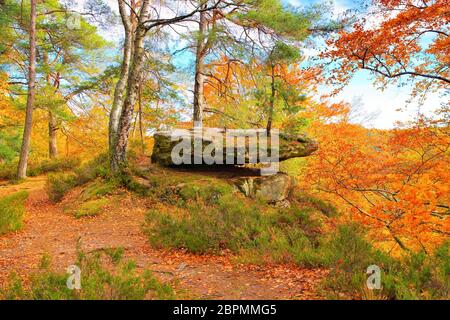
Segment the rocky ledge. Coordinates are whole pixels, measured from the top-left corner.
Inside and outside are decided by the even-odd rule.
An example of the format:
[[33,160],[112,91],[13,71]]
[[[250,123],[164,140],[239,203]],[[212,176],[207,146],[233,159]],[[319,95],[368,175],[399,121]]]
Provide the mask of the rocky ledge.
[[[203,158],[199,162],[194,160],[194,141],[200,141],[204,151],[208,146],[212,146],[217,140],[217,135],[228,136],[227,130],[209,128],[208,131],[204,131],[201,135],[194,135],[194,130],[184,130],[160,131],[154,134],[154,145],[152,157],[152,162],[165,166],[179,165],[173,162],[172,155],[172,151],[177,147],[177,154],[191,159],[191,163],[204,164]],[[279,161],[286,160],[292,158],[309,156],[318,149],[318,143],[305,135],[291,135],[280,133],[277,148]],[[242,136],[245,142],[245,148],[237,148],[233,143],[233,147],[227,148],[226,142],[231,140],[223,138],[219,148],[211,152],[212,147],[208,149],[211,155],[214,156],[216,151],[222,152],[224,163],[227,156],[231,153],[237,160],[237,154],[241,155],[241,159],[244,159],[244,163],[234,162],[237,164],[242,164],[255,163],[267,162],[259,156],[254,158],[249,151],[250,139],[248,136]],[[180,146],[180,141],[185,141],[187,148],[183,151],[179,152]],[[267,140],[269,145],[271,145],[270,136]],[[188,152],[187,156],[182,152]]]

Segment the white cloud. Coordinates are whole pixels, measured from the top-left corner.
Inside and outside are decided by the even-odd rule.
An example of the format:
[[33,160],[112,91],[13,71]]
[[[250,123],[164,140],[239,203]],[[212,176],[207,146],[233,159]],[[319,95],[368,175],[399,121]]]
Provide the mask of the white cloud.
[[370,127],[385,129],[393,128],[398,121],[404,122],[405,121],[413,120],[419,111],[422,113],[430,115],[433,111],[437,109],[444,100],[438,93],[429,94],[422,106],[416,101],[408,102],[410,97],[411,87],[405,87],[399,88],[394,85],[388,85],[386,89],[382,90],[376,88],[369,79],[365,79],[360,74],[344,88],[337,96],[332,99],[333,102],[344,101],[352,104],[359,99],[361,103],[358,107],[359,118],[364,119],[364,115],[375,115],[371,119],[363,120],[360,124]]

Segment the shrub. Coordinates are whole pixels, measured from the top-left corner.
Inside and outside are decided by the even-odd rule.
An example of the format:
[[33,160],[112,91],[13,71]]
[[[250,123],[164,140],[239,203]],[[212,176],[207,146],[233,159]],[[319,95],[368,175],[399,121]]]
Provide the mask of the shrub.
[[269,207],[264,213],[259,205],[250,205],[231,193],[218,194],[213,188],[201,196],[199,190],[190,188],[188,192],[182,192],[184,199],[198,196],[198,201],[187,205],[187,213],[176,216],[172,214],[151,210],[146,217],[146,231],[152,244],[158,247],[168,247],[185,248],[194,253],[217,252],[223,249],[229,249],[235,252],[246,251],[249,256],[256,252],[255,256],[264,257],[277,261],[292,261],[294,251],[314,246],[315,239],[314,224],[308,217],[308,212],[298,208],[278,210]]
[[149,271],[144,271],[141,275],[137,272],[135,263],[131,261],[122,261],[120,251],[115,250],[103,250],[87,254],[79,253],[76,265],[81,269],[81,290],[70,290],[67,286],[68,273],[52,272],[49,258],[44,256],[41,263],[40,270],[36,273],[31,275],[29,286],[24,286],[22,279],[16,275],[11,275],[10,280],[0,291],[0,297],[4,299],[15,300],[127,300],[154,299],[174,299],[174,294],[170,285],[160,283]]
[[450,280],[449,281],[450,271],[449,244],[445,243],[429,256],[423,252],[411,252],[403,258],[395,259],[376,249],[364,239],[362,229],[354,224],[341,226],[318,248],[323,256],[323,264],[331,268],[324,285],[335,293],[334,297],[338,297],[340,293],[345,292],[363,297],[367,295],[366,283],[367,277],[366,271],[368,266],[377,265],[381,270],[381,290],[373,290],[370,298],[405,299],[447,299],[449,294]]
[[109,178],[109,158],[107,154],[102,154],[78,168],[74,171],[77,178],[77,185],[81,185],[93,180],[99,177],[104,178]]
[[436,249],[434,253],[428,255],[423,252],[410,253],[401,263],[399,267],[393,270],[388,270],[384,275],[384,279],[382,276],[383,291],[386,296],[392,299],[448,299],[450,292],[450,266],[449,243],[448,241]]
[[4,162],[6,163],[0,164],[0,179],[5,180],[13,180],[16,178],[17,174],[17,170],[18,166],[17,162]]
[[26,191],[22,191],[2,198],[0,198],[0,235],[9,232],[19,230],[22,226],[23,222],[23,218],[25,207],[24,203],[28,196],[28,194]]
[[62,172],[72,170],[80,165],[81,161],[79,158],[69,157],[64,158],[48,159],[43,161],[37,165],[30,165],[28,172],[27,171],[28,176],[35,176],[51,172]]
[[108,161],[108,157],[105,155],[101,155],[80,167],[75,169],[73,173],[63,173],[53,174],[48,176],[46,188],[50,199],[55,202],[61,201],[65,194],[74,187],[82,185],[99,177],[105,178],[109,176]]
[[120,172],[121,173],[116,174],[111,178],[112,182],[129,190],[140,195],[144,196],[148,195],[150,191],[148,187],[144,185],[141,184],[134,179],[130,170],[129,169],[125,169]]
[[75,174],[66,174],[61,173],[57,174],[51,174],[47,177],[46,188],[47,193],[49,196],[50,200],[54,202],[58,202],[62,200],[62,199],[66,193],[77,185],[77,180]]
[[117,187],[112,181],[107,181],[100,179],[99,179],[94,182],[86,187],[83,191],[81,195],[81,200],[84,201],[101,197],[112,194],[116,191]]
[[326,216],[329,217],[334,217],[338,215],[338,211],[337,210],[331,203],[324,201],[323,200],[309,195],[301,194],[296,197],[298,201],[302,203],[318,210]]

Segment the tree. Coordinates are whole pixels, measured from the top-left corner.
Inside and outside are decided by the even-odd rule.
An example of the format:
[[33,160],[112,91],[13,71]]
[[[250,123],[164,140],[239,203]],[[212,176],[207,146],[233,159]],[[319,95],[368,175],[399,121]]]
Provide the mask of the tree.
[[[252,28],[265,35],[286,36],[294,40],[303,39],[313,31],[308,28],[312,26],[311,22],[317,16],[317,12],[297,13],[284,9],[279,0],[252,0],[230,1],[219,0],[211,1],[200,1],[192,9],[188,7],[187,13],[179,13],[169,18],[162,18],[157,8],[152,8],[149,2],[144,0],[138,8],[129,11],[129,15],[134,15],[137,20],[136,28],[132,32],[133,43],[131,51],[130,64],[126,82],[122,107],[118,107],[121,111],[117,127],[117,133],[112,132],[110,139],[113,143],[110,147],[111,172],[117,172],[126,166],[126,153],[135,104],[145,61],[144,40],[149,31],[192,19],[198,15],[202,18],[202,32],[206,30],[206,13],[211,13],[214,21],[227,16],[226,20],[246,29]],[[209,43],[217,33],[213,32],[207,35],[199,34],[197,45],[199,50],[197,67],[195,100],[197,119],[201,117],[202,92],[203,72],[203,64],[207,48],[211,48]],[[124,55],[122,66],[127,64],[126,55]],[[252,38],[247,32],[245,38]],[[255,40],[251,47],[255,49]],[[119,87],[115,94],[120,94]]]
[[32,120],[35,94],[36,60],[36,6],[37,0],[30,0],[30,10],[29,33],[29,56],[28,79],[28,89],[26,109],[25,123],[23,136],[18,169],[18,178],[21,179],[26,177],[28,159],[32,126]]
[[21,129],[20,125],[23,121],[23,117],[14,109],[7,95],[9,90],[9,87],[6,73],[0,73],[0,164],[13,160],[20,151],[21,143]]
[[348,123],[350,107],[342,104],[335,105],[321,105],[312,113],[315,119],[309,129],[310,133],[319,140],[320,147],[313,157],[308,159],[308,164],[299,180],[303,187],[310,188],[312,183],[313,189],[336,204],[345,213],[350,210],[350,214],[345,216],[349,219],[358,221],[368,226],[370,235],[391,249],[396,246],[406,251],[419,250],[429,251],[447,239],[450,233],[448,178],[448,167],[450,163],[450,137],[448,128],[437,128],[419,119],[410,127],[401,127],[387,131],[374,129],[370,130],[358,125]]
[[[372,11],[356,22],[350,30],[342,31],[337,38],[328,41],[328,48],[334,48],[325,52],[322,56],[337,62],[331,64],[331,81],[343,84],[347,83],[353,74],[360,69],[365,69],[376,75],[381,83],[409,81],[415,84],[415,90],[412,94],[447,88],[450,82],[449,66],[450,46],[450,37],[448,33],[449,13],[447,0],[429,0],[425,1],[407,0],[375,0]],[[375,22],[369,24],[366,16],[373,17]]]
[[[194,90],[193,113],[193,118],[194,124],[199,123],[201,124],[203,120],[204,98],[203,89],[204,91],[204,61],[209,45],[208,38],[206,34],[207,22],[207,17],[206,19],[207,12],[202,10],[199,14],[199,22],[198,20],[199,28],[197,38],[195,68]],[[199,7],[204,10],[207,6],[207,1],[199,0]]]
[[[50,158],[57,157],[57,134],[67,121],[73,120],[78,110],[71,110],[75,100],[89,89],[85,86],[80,86],[84,80],[92,77],[101,70],[95,58],[95,52],[105,47],[106,43],[97,33],[96,28],[90,24],[79,14],[61,5],[58,1],[50,0],[39,6],[36,21],[36,92],[34,108],[46,110],[48,122],[48,153]],[[19,102],[26,83],[22,79],[27,79],[27,71],[23,61],[28,56],[27,49],[23,43],[28,34],[28,30],[23,24],[21,4],[15,1],[9,1],[2,14],[6,15],[7,30],[12,29],[13,33],[6,32],[0,39],[0,45],[6,48],[2,53],[3,63],[8,66],[9,73],[12,79],[10,92],[13,99]],[[70,23],[72,17],[79,18],[77,26]]]
[[[114,140],[117,136],[120,116],[122,111],[122,107],[128,76],[131,61],[132,49],[132,41],[135,25],[136,16],[132,12],[128,13],[126,0],[118,0],[119,11],[124,30],[124,36],[123,55],[119,78],[116,84],[114,92],[114,98],[111,109],[109,121],[109,147],[111,151],[115,144]],[[134,10],[137,10],[137,5],[133,2],[130,7]]]
[[[69,120],[73,118],[71,110],[67,110],[67,105],[78,95],[84,93],[81,90],[74,94],[70,87],[77,87],[77,83],[84,78],[88,78],[97,72],[99,72],[99,68],[95,66],[95,61],[87,62],[86,57],[106,46],[106,42],[98,35],[95,28],[80,17],[79,24],[76,28],[69,28],[65,17],[60,15],[68,10],[63,8],[61,13],[52,15],[52,19],[48,22],[44,21],[39,24],[41,30],[38,34],[39,38],[44,44],[38,46],[40,71],[44,74],[46,85],[44,86],[49,94],[47,98],[48,103],[43,103],[39,106],[48,110],[49,158],[54,158],[58,155],[57,148],[57,133],[65,120]],[[49,7],[44,14],[50,13],[53,8]],[[55,7],[60,8],[58,2]],[[63,80],[65,84],[60,84]]]
[[277,71],[283,64],[288,66],[299,58],[298,50],[281,42],[277,42],[271,50],[267,58],[266,63],[269,71],[270,83],[270,92],[267,122],[266,129],[269,136],[271,132],[275,106],[275,102],[277,94],[285,94],[281,96],[288,107],[292,98],[296,98],[301,99],[301,95],[299,95],[294,92],[288,92],[289,88],[286,86],[284,81],[277,81],[277,78],[281,78]]
[[[114,174],[120,171],[126,166],[126,154],[134,109],[135,104],[137,99],[137,95],[145,61],[144,41],[147,33],[155,28],[183,21],[191,17],[200,12],[212,10],[221,7],[225,7],[230,5],[221,0],[217,0],[209,6],[205,7],[196,7],[187,13],[179,14],[173,17],[167,18],[158,17],[151,19],[152,8],[149,0],[143,0],[139,9],[131,12],[137,19],[137,25],[132,35],[133,39],[130,67],[127,76],[125,96],[122,105],[116,136],[112,138],[113,144],[110,149],[110,162],[111,170]],[[122,63],[124,66],[125,59]]]
[[[265,46],[287,40],[294,41],[301,41],[311,34],[313,23],[320,15],[320,10],[308,10],[297,12],[283,6],[279,0],[260,0],[256,1],[232,1],[226,9],[215,9],[211,11],[200,11],[197,20],[199,27],[198,31],[195,35],[195,65],[193,115],[194,123],[202,122],[204,105],[204,86],[206,79],[211,76],[207,73],[206,62],[209,54],[215,54],[216,58],[221,55],[225,55],[238,61],[245,63],[243,55],[249,55],[254,57],[262,51],[271,51]],[[207,7],[208,0],[199,0],[199,6]]]
[[[212,73],[205,86],[205,100],[208,106],[204,111],[210,115],[204,120],[211,126],[234,128],[266,128],[270,118],[273,126],[277,127],[289,134],[297,134],[304,130],[308,116],[306,111],[314,104],[312,98],[320,78],[320,68],[301,68],[299,62],[283,64],[281,59],[277,59],[277,63],[274,69],[274,83],[271,74],[271,64],[263,63],[255,59],[245,65],[224,57],[220,60],[211,62],[208,66]],[[273,111],[270,107],[273,92]],[[274,86],[275,90],[272,90],[272,82]]]

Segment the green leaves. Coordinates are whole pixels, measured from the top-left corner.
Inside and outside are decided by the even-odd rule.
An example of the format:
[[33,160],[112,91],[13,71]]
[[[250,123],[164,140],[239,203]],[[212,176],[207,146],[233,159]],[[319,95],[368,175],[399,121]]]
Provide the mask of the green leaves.
[[275,43],[275,44],[269,55],[268,59],[269,59],[270,63],[274,64],[279,63],[290,63],[294,62],[300,58],[300,53],[298,49],[298,48],[289,45],[283,42],[279,41]]
[[279,0],[257,0],[255,1],[249,1],[249,2],[253,8],[244,14],[240,14],[238,17],[242,22],[248,25],[252,25],[257,24],[261,27],[265,27],[270,29],[280,36],[287,37],[296,40],[304,40],[309,34],[308,28],[310,27],[313,19],[318,18],[308,12],[296,12],[283,7]]

